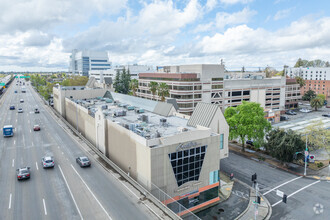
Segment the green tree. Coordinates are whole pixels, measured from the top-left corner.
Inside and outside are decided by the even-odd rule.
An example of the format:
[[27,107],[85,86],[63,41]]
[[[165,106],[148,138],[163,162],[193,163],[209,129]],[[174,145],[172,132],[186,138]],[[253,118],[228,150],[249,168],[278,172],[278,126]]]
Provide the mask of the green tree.
[[156,93],[159,85],[158,84],[157,82],[151,81],[149,84],[149,89],[151,92],[153,96],[153,100],[154,98]]
[[326,99],[326,96],[323,94],[317,94],[317,96],[315,97],[320,98],[323,100],[323,104]]
[[310,89],[306,92],[305,93],[302,98],[304,101],[311,101],[312,99],[316,97],[315,91],[314,91]]
[[269,132],[266,137],[267,143],[265,147],[267,151],[273,157],[279,160],[283,163],[288,162],[292,162],[294,158],[295,153],[298,152],[302,152],[305,148],[305,144],[303,140],[302,139],[301,135],[291,130],[286,131],[282,129],[276,128]]
[[315,121],[311,124],[306,127],[304,131],[304,135],[302,138],[305,143],[306,140],[306,136],[307,138],[308,148],[312,150],[321,149],[326,149],[330,155],[330,130],[324,128],[324,124],[321,120],[319,121]]
[[300,78],[299,76],[295,78],[297,83],[298,83],[300,88],[306,85],[306,84],[305,80],[301,77]]
[[116,75],[113,86],[115,88],[115,92],[116,92],[120,93],[121,89],[120,75],[120,71],[118,69],[116,72]]
[[132,79],[130,83],[130,89],[132,92],[133,96],[136,96],[136,91],[138,88],[138,80],[136,79]]
[[300,67],[302,67],[304,65],[302,60],[303,59],[299,58],[294,66],[295,68]]
[[158,96],[161,97],[161,101],[165,102],[163,101],[165,101],[165,97],[168,97],[169,95],[169,89],[167,84],[165,83],[160,83],[158,89],[157,88],[158,93]]
[[239,138],[242,144],[242,151],[245,151],[245,142],[247,139],[262,140],[267,132],[271,129],[271,124],[264,117],[264,110],[259,103],[242,101],[244,102],[236,107],[230,107],[225,110],[225,117],[229,126],[229,136],[231,140],[234,139]]
[[324,105],[324,100],[322,98],[318,97],[314,98],[310,101],[310,103],[311,107],[316,109],[314,110],[316,111]]

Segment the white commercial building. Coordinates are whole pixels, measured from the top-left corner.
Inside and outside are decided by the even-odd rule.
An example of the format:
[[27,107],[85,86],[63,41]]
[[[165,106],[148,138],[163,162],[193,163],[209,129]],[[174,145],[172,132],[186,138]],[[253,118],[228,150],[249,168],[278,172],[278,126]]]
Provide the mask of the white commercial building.
[[114,66],[110,69],[106,70],[94,70],[90,71],[90,76],[94,76],[96,80],[102,82],[104,78],[111,77],[114,82],[114,80],[118,71],[121,73],[122,73],[123,69],[129,70],[131,78],[132,79],[138,79],[139,73],[151,73],[155,72],[152,66],[144,65],[132,64],[134,65],[124,65]]
[[77,74],[85,76],[89,76],[90,72],[93,71],[105,71],[111,69],[111,63],[109,60],[108,53],[106,52],[90,51],[87,50],[79,51],[75,49],[72,53],[70,57],[70,65],[69,72],[73,74]]

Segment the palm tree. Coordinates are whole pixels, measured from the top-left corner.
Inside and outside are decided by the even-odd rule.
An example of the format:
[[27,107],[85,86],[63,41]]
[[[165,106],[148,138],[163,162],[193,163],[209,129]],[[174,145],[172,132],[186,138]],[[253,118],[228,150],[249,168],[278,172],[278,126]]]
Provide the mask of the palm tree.
[[319,97],[315,97],[317,98],[312,99],[310,103],[311,107],[316,109],[314,110],[317,111],[317,109],[322,107],[324,103],[323,99]]
[[161,97],[161,101],[165,102],[163,101],[165,101],[165,97],[169,96],[169,89],[167,84],[165,83],[160,83],[158,89],[158,97],[159,95]]
[[156,93],[158,87],[158,83],[153,81],[152,80],[149,84],[149,89],[151,92],[153,96],[153,100]]
[[137,79],[133,79],[130,81],[130,85],[129,86],[132,91],[134,97],[135,95],[136,97],[136,91],[138,88],[138,80]]

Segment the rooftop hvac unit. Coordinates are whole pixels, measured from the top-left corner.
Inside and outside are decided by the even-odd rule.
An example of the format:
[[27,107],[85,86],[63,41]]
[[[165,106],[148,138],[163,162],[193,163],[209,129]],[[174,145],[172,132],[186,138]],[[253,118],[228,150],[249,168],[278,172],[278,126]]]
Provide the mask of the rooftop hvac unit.
[[108,109],[108,106],[107,105],[103,105],[102,108],[103,109]]
[[144,109],[135,109],[135,112],[138,113],[144,113]]
[[124,124],[124,127],[127,129],[129,129],[129,124]]
[[167,120],[166,118],[161,118],[160,121],[160,126],[164,126],[166,124]]
[[118,117],[122,116],[126,116],[126,111],[116,111],[114,114],[114,116]]
[[133,106],[127,106],[127,110],[130,111],[135,109],[135,107]]
[[129,123],[129,130],[133,131],[134,133],[135,129],[135,124],[131,123],[130,125]]
[[142,121],[148,123],[148,116],[146,115],[142,115],[142,118],[141,116]]
[[188,128],[183,127],[179,127],[177,128],[179,132],[185,132],[189,130]]

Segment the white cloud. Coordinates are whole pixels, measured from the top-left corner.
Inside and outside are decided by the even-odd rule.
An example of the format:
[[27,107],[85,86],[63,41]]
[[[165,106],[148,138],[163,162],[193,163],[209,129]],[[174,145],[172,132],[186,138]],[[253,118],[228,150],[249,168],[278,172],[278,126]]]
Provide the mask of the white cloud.
[[30,36],[36,34],[40,34],[41,38],[44,38],[43,33],[30,32],[24,33],[18,32],[13,35],[8,35],[10,34],[0,36],[0,54],[4,56],[0,60],[0,65],[2,69],[6,66],[15,66],[15,69],[20,66],[23,68],[31,70],[31,68],[39,69],[40,68],[50,68],[59,69],[57,68],[67,69],[67,64],[69,55],[62,52],[63,48],[62,44],[62,40],[58,38],[52,38],[48,44],[48,39],[46,40],[47,42],[41,50],[40,47],[42,45],[27,45],[27,42],[30,43]]
[[254,1],[255,0],[220,0],[221,3],[230,5],[231,4],[235,4],[239,3],[243,4],[247,4]]
[[207,11],[210,11],[214,9],[218,2],[218,0],[207,0],[205,7],[206,7]]
[[278,11],[277,12],[274,16],[274,20],[276,21],[287,17],[290,15],[291,12],[292,14],[293,8],[288,8],[290,9],[286,9]]
[[256,13],[257,15],[257,12],[248,8],[244,8],[242,11],[236,12],[231,14],[224,12],[217,13],[216,18],[216,27],[221,29],[228,25],[231,25],[248,23],[252,16],[253,17]]
[[[264,61],[266,57],[279,57],[279,61],[283,62],[284,58],[283,53],[290,59],[289,53],[295,60],[303,54],[307,58],[316,54],[320,55],[320,59],[328,60],[330,55],[330,44],[328,40],[330,37],[330,18],[323,18],[315,21],[307,17],[295,22],[292,22],[290,26],[274,32],[268,31],[262,28],[252,29],[246,25],[242,25],[227,29],[223,34],[218,33],[212,36],[207,36],[203,38],[197,46],[205,55],[213,55],[232,56],[245,55],[253,58],[260,57],[262,58],[257,62]],[[250,63],[256,62],[256,60]]]
[[16,31],[24,31],[33,29],[44,30],[48,29],[58,24],[67,24],[87,21],[92,14],[95,13],[100,15],[105,14],[115,14],[125,7],[127,0],[88,0],[90,1],[72,0],[69,1],[65,0],[32,0],[28,1],[24,0],[13,0],[9,1],[1,1],[0,6],[0,33],[13,33]]

